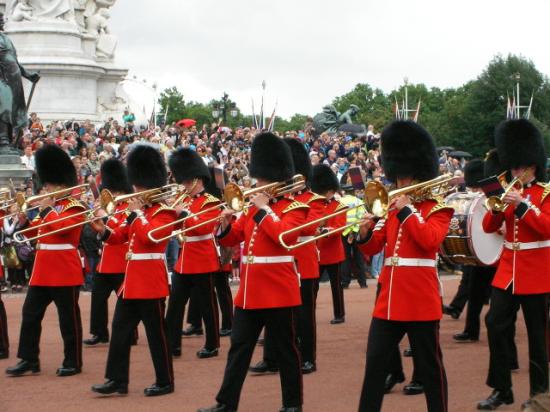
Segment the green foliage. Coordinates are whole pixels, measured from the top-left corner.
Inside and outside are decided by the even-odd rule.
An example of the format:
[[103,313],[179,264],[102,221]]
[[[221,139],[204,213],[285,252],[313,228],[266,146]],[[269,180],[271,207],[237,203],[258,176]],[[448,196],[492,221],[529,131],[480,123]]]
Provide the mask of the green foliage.
[[[507,98],[515,92],[516,73],[520,73],[520,103],[527,106],[534,95],[531,119],[541,130],[549,148],[550,145],[550,83],[547,77],[538,71],[533,62],[521,56],[509,55],[505,57],[498,55],[493,58],[483,72],[475,79],[457,88],[442,89],[435,87],[429,88],[422,84],[409,84],[408,89],[409,108],[414,110],[420,99],[421,105],[419,121],[434,137],[438,145],[448,145],[470,152],[476,156],[482,157],[493,144],[494,129],[506,116],[506,108]],[[366,83],[359,83],[349,92],[334,99],[332,103],[340,113],[346,111],[352,104],[358,106],[360,110],[355,119],[356,123],[367,125],[372,124],[377,132],[394,119],[396,101],[401,107],[404,97],[404,86],[386,93]],[[167,122],[172,123],[184,118],[196,119],[199,126],[219,121],[212,118],[212,109],[214,104],[222,105],[220,100],[213,100],[206,104],[195,102],[185,102],[183,95],[175,86],[163,92],[159,100],[162,115],[168,109]],[[296,114],[287,120],[277,116],[275,120],[275,129],[280,132],[304,130],[308,115]],[[251,116],[245,116],[240,111],[235,119],[227,112],[227,125],[233,128],[239,126],[250,126],[253,122]],[[321,101],[318,112],[327,103]],[[232,102],[228,100],[226,104],[229,108]]]

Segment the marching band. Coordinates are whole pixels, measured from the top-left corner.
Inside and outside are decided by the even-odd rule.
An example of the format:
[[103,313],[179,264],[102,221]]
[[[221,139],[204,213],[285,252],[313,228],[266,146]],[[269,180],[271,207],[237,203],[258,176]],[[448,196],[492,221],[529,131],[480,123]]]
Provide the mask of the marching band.
[[[128,393],[131,346],[137,342],[137,325],[143,322],[155,372],[154,384],[144,389],[145,396],[161,396],[175,391],[173,359],[181,357],[184,311],[188,301],[192,326],[197,334],[204,320],[205,344],[195,353],[200,359],[219,356],[220,332],[217,297],[223,309],[222,333],[231,339],[224,376],[213,406],[198,410],[202,412],[229,412],[238,410],[242,386],[249,370],[258,373],[280,372],[282,412],[303,411],[303,375],[317,371],[316,305],[320,273],[328,272],[332,294],[334,325],[346,321],[340,269],[346,258],[341,232],[347,231],[358,251],[369,257],[384,251],[383,268],[379,278],[368,338],[363,386],[359,401],[359,412],[380,412],[384,395],[404,379],[398,345],[406,333],[411,346],[415,372],[413,380],[425,395],[428,412],[449,411],[447,380],[438,330],[443,308],[438,258],[463,265],[468,273],[468,310],[465,329],[453,337],[457,341],[478,341],[480,333],[480,316],[487,293],[491,294],[486,322],[490,353],[487,383],[493,392],[476,406],[483,411],[514,402],[511,371],[518,366],[514,340],[516,313],[522,308],[529,342],[529,392],[522,407],[527,408],[531,398],[549,391],[548,362],[548,294],[550,290],[550,188],[546,181],[546,153],[540,131],[527,119],[503,121],[495,132],[496,147],[485,160],[472,160],[465,169],[466,192],[454,193],[452,176],[438,176],[438,158],[433,138],[416,122],[397,120],[385,128],[381,137],[381,157],[385,175],[395,189],[390,191],[379,182],[368,182],[361,205],[347,205],[339,201],[340,183],[328,165],[313,165],[301,141],[263,132],[252,142],[249,173],[257,185],[247,191],[231,183],[220,189],[213,173],[195,151],[185,148],[173,152],[167,162],[153,146],[137,145],[130,151],[126,163],[108,159],[101,167],[100,206],[91,209],[77,198],[87,185],[78,185],[75,168],[66,152],[52,144],[36,152],[36,170],[43,192],[22,201],[23,211],[37,208],[39,214],[14,236],[37,240],[36,257],[24,305],[16,365],[5,370],[9,377],[40,373],[40,339],[42,319],[50,302],[56,304],[64,347],[64,359],[56,374],[62,378],[82,373],[82,346],[109,344],[104,383],[91,386],[93,392],[105,395]],[[81,230],[88,223],[104,244],[91,295],[90,338],[83,340],[78,294],[84,278],[78,247]],[[232,304],[228,282],[232,248],[241,246],[240,286]],[[0,359],[10,357],[6,311],[0,298]],[[171,275],[166,266],[166,247],[173,238],[180,244],[180,253]],[[263,329],[265,340],[263,361],[251,367],[252,354]],[[108,299],[113,291],[118,296],[110,331],[108,325]],[[367,212],[360,220],[346,225],[346,215],[363,207]],[[6,216],[6,210],[0,210],[0,220]]]

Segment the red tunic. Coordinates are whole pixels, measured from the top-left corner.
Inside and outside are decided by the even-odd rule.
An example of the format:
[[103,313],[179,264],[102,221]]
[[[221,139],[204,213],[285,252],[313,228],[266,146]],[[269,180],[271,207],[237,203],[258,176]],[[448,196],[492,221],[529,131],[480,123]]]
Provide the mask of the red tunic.
[[[169,295],[168,273],[164,256],[168,240],[158,243],[152,242],[148,236],[149,231],[172,222],[177,218],[174,210],[163,205],[156,204],[143,210],[143,217],[137,217],[130,223],[125,222],[112,231],[108,231],[105,241],[109,244],[122,244],[129,242],[128,255],[133,254],[137,255],[148,254],[162,255],[162,258],[139,260],[127,260],[124,283],[117,294],[125,299],[156,299],[165,297]],[[169,227],[155,234],[159,237],[169,236],[174,227]]]
[[[218,221],[215,220],[211,223],[186,232],[185,239],[182,244],[180,254],[174,270],[180,274],[195,274],[217,272],[220,270],[219,256],[215,239],[213,234],[214,230],[218,225]],[[192,198],[187,205],[191,215],[220,204],[219,199],[206,193],[202,193]],[[221,208],[215,208],[211,211],[203,214],[197,217],[186,220],[185,226],[190,227],[215,218],[219,216],[221,212]]]
[[[103,274],[117,274],[124,273],[127,263],[126,258],[126,254],[128,251],[128,242],[120,244],[112,244],[104,243],[100,262],[97,268],[97,272]],[[127,208],[127,203],[122,203],[117,205],[114,215],[108,218],[106,225],[109,229],[114,230],[124,223],[129,213],[125,211]]]
[[[516,209],[511,205],[502,213],[487,212],[483,221],[483,228],[487,233],[499,231],[504,222],[506,226],[505,245],[492,285],[500,289],[506,289],[511,285],[513,294],[521,295],[526,294],[540,294],[550,292],[550,202],[549,198],[550,188],[548,184],[537,183],[524,188],[523,196],[525,200]],[[523,245],[534,242],[547,242],[548,246],[522,249]],[[520,250],[514,250],[513,243],[518,243]]]
[[[340,263],[345,260],[345,253],[342,241],[342,235],[340,231],[324,238],[319,239],[317,244],[320,254],[320,265],[328,265]],[[328,220],[323,228],[329,231],[333,229],[345,226],[347,221],[346,213],[342,213],[338,216],[336,216]],[[328,215],[340,210],[347,209],[347,207],[333,198],[326,203],[324,215]]]
[[[55,234],[45,236],[39,239],[32,274],[29,282],[30,286],[75,286],[83,284],[83,272],[82,263],[78,248],[82,226],[78,227]],[[85,221],[85,215],[76,216],[63,221],[56,222],[57,219],[71,216],[86,210],[85,206],[76,199],[68,198],[56,202],[55,207],[45,211],[43,219],[38,215],[31,223],[31,227],[44,223],[50,224],[38,230],[38,234],[45,233]],[[57,248],[60,250],[50,250]]]
[[[235,306],[245,309],[259,309],[297,306],[301,304],[299,276],[293,258],[289,253],[279,242],[278,237],[284,231],[304,223],[307,215],[308,206],[288,198],[281,198],[270,202],[268,213],[253,206],[245,213],[220,236],[220,245],[225,246],[233,246],[245,241],[240,276],[241,280],[235,300]],[[256,257],[285,259],[289,261],[280,263],[248,263]],[[287,237],[288,242],[292,243],[297,240],[298,232]]]
[[440,319],[442,315],[440,286],[437,269],[435,263],[440,245],[443,241],[447,234],[450,221],[454,210],[432,200],[427,200],[414,204],[414,208],[406,207],[400,212],[400,216],[407,215],[401,223],[396,210],[390,211],[387,220],[380,220],[373,229],[371,237],[360,248],[364,254],[371,256],[377,254],[384,248],[386,259],[393,257],[415,259],[425,259],[433,263],[429,266],[394,266],[385,264],[379,278],[380,291],[375,303],[373,317],[387,320],[406,321],[430,321]]
[[[5,210],[0,210],[0,235],[3,230],[3,219],[6,214],[7,214]],[[4,256],[0,255],[0,278],[4,278],[5,277],[3,265],[3,257]]]
[[[312,242],[296,249],[292,253],[296,260],[299,274],[301,279],[315,279],[319,278],[319,252],[315,242]],[[308,190],[294,195],[294,199],[309,206],[306,219],[306,222],[310,222],[320,218],[324,215],[325,207],[325,198]],[[314,236],[317,232],[319,225],[310,225],[299,232],[298,242],[305,240],[310,236]],[[290,245],[285,237],[285,242]]]

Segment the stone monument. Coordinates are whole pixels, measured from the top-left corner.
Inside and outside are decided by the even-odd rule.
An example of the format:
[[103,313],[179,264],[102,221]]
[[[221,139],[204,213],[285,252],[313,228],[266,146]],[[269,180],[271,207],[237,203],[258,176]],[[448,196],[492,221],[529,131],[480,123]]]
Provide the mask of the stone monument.
[[[359,111],[359,107],[353,104],[352,104],[348,110],[340,114],[336,109],[334,105],[327,105],[323,107],[323,111],[313,117],[313,126],[316,136],[324,132],[335,133],[340,130],[345,131],[352,131],[355,133],[359,133],[365,128],[361,125],[355,125],[353,122],[352,117],[356,115]],[[354,126],[352,127],[347,127],[351,130],[346,130],[347,128],[342,126]]]
[[[115,56],[117,40],[109,31],[109,9],[115,5],[116,0],[0,0],[0,12],[4,12],[7,21],[5,31],[16,47],[20,63],[30,70],[40,72],[41,80],[34,94],[30,111],[37,112],[42,120],[88,120],[99,123],[109,117],[119,117],[128,103],[117,92],[117,85],[127,76],[127,70],[116,65]],[[31,85],[25,84],[25,92],[28,97]]]

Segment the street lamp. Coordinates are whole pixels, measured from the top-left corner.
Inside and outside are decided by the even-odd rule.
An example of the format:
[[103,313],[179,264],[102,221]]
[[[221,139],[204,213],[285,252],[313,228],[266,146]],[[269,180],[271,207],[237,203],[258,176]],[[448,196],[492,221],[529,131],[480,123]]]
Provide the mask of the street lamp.
[[227,116],[228,110],[231,117],[235,118],[238,114],[238,110],[234,102],[229,103],[229,98],[228,94],[224,92],[223,96],[221,100],[221,103],[215,102],[212,109],[212,116],[216,119],[222,117],[224,123],[227,123]]

